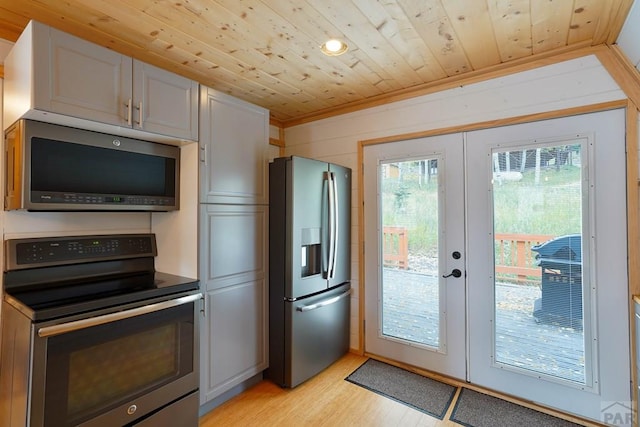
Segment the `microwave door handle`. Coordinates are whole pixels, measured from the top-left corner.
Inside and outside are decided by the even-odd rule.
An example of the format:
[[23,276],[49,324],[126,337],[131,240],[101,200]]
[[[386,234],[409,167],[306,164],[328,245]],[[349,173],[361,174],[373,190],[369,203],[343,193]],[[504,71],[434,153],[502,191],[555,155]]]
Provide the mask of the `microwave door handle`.
[[95,326],[135,317],[173,307],[196,301],[202,298],[202,294],[198,293],[174,299],[119,312],[59,324],[40,328],[38,331],[38,336],[43,337],[49,337],[80,330]]

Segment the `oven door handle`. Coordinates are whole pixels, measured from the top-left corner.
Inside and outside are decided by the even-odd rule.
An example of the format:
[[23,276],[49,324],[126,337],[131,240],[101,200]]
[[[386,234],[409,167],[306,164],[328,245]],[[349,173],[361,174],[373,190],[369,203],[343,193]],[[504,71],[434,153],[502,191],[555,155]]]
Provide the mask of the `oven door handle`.
[[49,337],[71,332],[116,321],[143,315],[169,308],[178,306],[199,300],[203,295],[199,293],[170,300],[152,304],[123,311],[65,323],[40,328],[38,331],[38,337]]

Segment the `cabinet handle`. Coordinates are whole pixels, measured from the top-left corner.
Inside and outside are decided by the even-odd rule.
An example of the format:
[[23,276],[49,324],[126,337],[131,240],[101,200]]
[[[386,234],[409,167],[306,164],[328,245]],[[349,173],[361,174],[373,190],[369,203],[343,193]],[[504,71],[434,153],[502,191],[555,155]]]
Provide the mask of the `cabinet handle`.
[[141,100],[138,105],[139,115],[139,119],[138,123],[140,128],[144,127],[143,126],[143,105]]
[[132,100],[133,99],[129,98],[127,104],[126,103],[127,109],[127,123],[130,127],[132,124]]
[[200,162],[204,164],[204,166],[207,166],[207,146],[203,144],[204,145],[200,145]]

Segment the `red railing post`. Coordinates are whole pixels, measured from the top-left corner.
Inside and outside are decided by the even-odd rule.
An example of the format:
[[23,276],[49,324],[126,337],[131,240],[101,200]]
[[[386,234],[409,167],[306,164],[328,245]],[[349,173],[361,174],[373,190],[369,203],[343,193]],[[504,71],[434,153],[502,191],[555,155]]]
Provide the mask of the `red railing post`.
[[408,235],[405,227],[395,227],[385,226],[383,229],[383,265],[387,267],[397,267],[403,269],[408,269]]

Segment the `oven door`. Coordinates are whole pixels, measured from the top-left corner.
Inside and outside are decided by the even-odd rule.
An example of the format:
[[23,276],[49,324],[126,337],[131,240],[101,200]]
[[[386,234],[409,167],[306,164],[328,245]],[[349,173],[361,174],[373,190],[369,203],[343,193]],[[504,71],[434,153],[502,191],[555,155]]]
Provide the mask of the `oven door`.
[[[193,293],[182,297],[106,314],[54,324],[35,325],[34,332],[33,372],[31,380],[32,398],[30,413],[30,426],[94,426],[135,424],[164,410],[168,413],[176,412],[167,409],[172,402],[178,402],[198,389],[198,340],[197,324],[201,294]],[[197,419],[197,403],[188,419]],[[166,425],[184,425],[184,418],[172,423]]]

